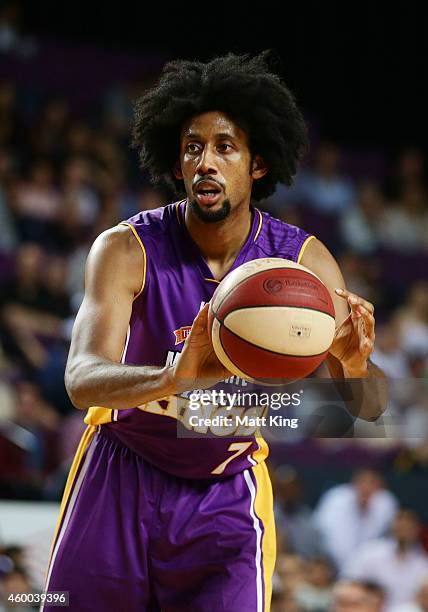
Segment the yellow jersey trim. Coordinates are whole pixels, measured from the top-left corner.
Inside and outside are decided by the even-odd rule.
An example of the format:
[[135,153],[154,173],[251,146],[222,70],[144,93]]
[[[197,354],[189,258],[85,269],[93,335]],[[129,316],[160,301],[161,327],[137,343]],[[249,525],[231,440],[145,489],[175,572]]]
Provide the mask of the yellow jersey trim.
[[146,276],[147,258],[146,251],[143,243],[135,228],[130,224],[126,222],[121,222],[120,224],[127,226],[131,229],[139,244],[143,253],[144,258],[143,271],[143,278],[141,287],[137,294],[134,296],[133,300],[137,299],[143,292],[146,280]]
[[113,422],[113,409],[105,407],[97,406],[93,406],[89,408],[84,420],[87,425],[94,426],[100,425]]
[[302,247],[301,247],[297,261],[298,264],[300,264],[302,258],[305,250],[310,241],[316,237],[313,235],[309,235],[311,236],[308,236],[302,245]]
[[205,282],[206,281],[217,283],[219,284],[221,281],[214,279],[208,278],[204,278]]
[[254,237],[253,243],[254,242],[255,242],[261,230],[263,221],[262,212],[261,214],[260,210],[256,209],[256,210],[259,215],[259,223],[258,228]]

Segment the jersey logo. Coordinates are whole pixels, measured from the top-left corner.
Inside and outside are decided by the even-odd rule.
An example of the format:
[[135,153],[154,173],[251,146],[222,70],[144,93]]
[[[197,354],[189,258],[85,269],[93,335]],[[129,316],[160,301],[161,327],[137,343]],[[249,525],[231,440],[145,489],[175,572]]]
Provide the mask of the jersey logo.
[[192,326],[183,326],[173,332],[175,336],[175,345],[182,344],[180,343],[184,342],[189,335],[191,330]]
[[[191,325],[189,326],[183,326],[173,332],[175,336],[175,345],[182,344],[180,343],[184,342],[189,335],[192,327]],[[199,311],[203,308],[206,303],[206,302],[202,301],[200,304]]]

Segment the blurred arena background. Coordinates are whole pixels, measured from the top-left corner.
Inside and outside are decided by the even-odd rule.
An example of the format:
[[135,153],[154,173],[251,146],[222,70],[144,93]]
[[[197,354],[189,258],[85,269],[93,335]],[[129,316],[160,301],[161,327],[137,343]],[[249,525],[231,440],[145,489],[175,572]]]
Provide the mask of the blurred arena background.
[[305,112],[312,146],[292,189],[281,188],[261,207],[319,236],[338,258],[348,287],[376,305],[377,329],[375,360],[391,379],[391,397],[385,420],[393,419],[395,435],[377,434],[372,429],[360,435],[305,437],[274,441],[269,464],[275,489],[278,539],[278,559],[274,585],[273,611],[374,610],[428,611],[428,215],[426,117],[427,97],[423,87],[425,47],[424,35],[418,15],[391,9],[387,21],[380,7],[362,4],[355,15],[339,15],[333,8],[304,6],[301,13],[280,17],[264,3],[262,13],[245,11],[233,21],[222,3],[176,15],[148,16],[126,2],[110,7],[94,2],[94,16],[70,3],[0,1],[0,592],[41,590],[59,502],[74,451],[83,429],[83,414],[72,407],[64,390],[63,373],[74,317],[82,300],[84,261],[95,235],[134,213],[168,203],[171,193],[153,188],[138,168],[136,153],[128,147],[133,99],[154,82],[165,60],[181,57],[204,59],[226,51],[255,52],[269,47],[277,51],[281,71]]

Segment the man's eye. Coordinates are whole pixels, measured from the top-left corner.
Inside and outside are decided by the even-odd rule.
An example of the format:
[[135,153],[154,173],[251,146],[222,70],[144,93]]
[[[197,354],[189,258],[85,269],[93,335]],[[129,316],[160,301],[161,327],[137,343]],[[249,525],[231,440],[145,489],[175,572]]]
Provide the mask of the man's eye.
[[188,143],[186,147],[186,152],[191,153],[196,153],[199,149],[198,145],[193,143]]
[[232,148],[231,145],[230,145],[226,143],[222,143],[218,145],[218,149],[222,152],[225,152],[231,149]]

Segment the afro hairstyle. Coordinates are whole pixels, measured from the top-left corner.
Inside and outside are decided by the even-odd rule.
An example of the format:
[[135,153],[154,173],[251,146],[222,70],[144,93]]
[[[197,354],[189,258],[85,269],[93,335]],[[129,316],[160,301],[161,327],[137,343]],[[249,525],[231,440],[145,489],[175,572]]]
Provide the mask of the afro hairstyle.
[[132,134],[132,145],[139,150],[141,166],[149,171],[153,182],[157,184],[165,182],[178,194],[183,193],[183,183],[174,177],[173,170],[179,156],[181,130],[186,121],[198,115],[211,111],[222,112],[247,133],[252,159],[257,154],[261,156],[268,169],[267,175],[253,183],[252,198],[257,201],[266,198],[274,192],[277,182],[291,185],[300,159],[307,149],[308,142],[305,122],[292,94],[277,74],[270,69],[269,61],[270,51],[265,51],[256,56],[228,54],[205,63],[197,61],[176,60],[166,64],[156,86],[144,93],[135,103],[135,118]]

